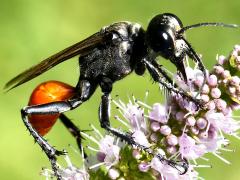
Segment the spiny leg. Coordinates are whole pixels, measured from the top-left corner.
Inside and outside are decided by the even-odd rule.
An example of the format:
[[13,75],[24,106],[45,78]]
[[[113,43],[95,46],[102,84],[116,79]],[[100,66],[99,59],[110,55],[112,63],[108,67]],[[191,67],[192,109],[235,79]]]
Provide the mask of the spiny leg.
[[201,100],[196,99],[187,92],[184,91],[175,87],[174,86],[174,85],[168,82],[166,82],[165,78],[161,76],[159,71],[158,68],[157,66],[156,68],[156,64],[152,64],[154,63],[148,61],[145,59],[143,60],[146,65],[147,68],[151,76],[154,80],[154,81],[158,82],[166,88],[169,92],[173,92],[182,96],[182,97],[187,99],[193,102],[199,107],[203,108],[203,104],[202,104]]
[[[59,118],[64,125],[67,129],[72,135],[76,140],[78,147],[81,153],[83,151],[82,144],[82,139],[85,139],[81,136],[81,132],[80,134],[81,130],[68,118],[65,114],[60,114]],[[88,157],[87,156],[84,152],[84,157]]]
[[177,162],[170,160],[166,159],[164,156],[153,151],[153,149],[147,147],[135,142],[134,138],[132,137],[130,133],[125,133],[111,127],[110,122],[110,102],[109,97],[112,90],[112,83],[110,79],[105,77],[104,77],[100,83],[101,88],[103,93],[101,103],[99,109],[99,118],[101,126],[101,127],[105,129],[112,134],[124,141],[128,143],[129,145],[134,146],[143,150],[149,154],[155,156],[157,156],[159,160],[163,163],[167,164],[175,168],[182,174],[186,173],[188,169],[188,163],[184,161],[182,162]]
[[168,82],[169,83],[173,85],[175,88],[175,86],[172,79],[170,77],[167,73],[162,67],[162,65],[159,65],[156,61],[152,61],[152,63],[154,66],[155,68],[156,66],[156,70],[157,69],[160,74],[161,72],[161,74]]
[[69,100],[65,101],[61,101],[44,104],[39,105],[29,106],[26,107],[21,110],[22,119],[25,125],[29,131],[41,148],[45,153],[51,162],[52,168],[57,179],[61,179],[61,176],[58,171],[58,167],[56,163],[56,156],[63,154],[65,154],[65,152],[59,151],[57,150],[48,143],[32,126],[28,119],[28,115],[36,114],[41,115],[48,114],[60,114],[67,111],[77,108],[79,106],[91,96],[95,90],[97,86],[94,84],[86,80],[81,80],[79,84],[80,91],[79,96],[77,96]]

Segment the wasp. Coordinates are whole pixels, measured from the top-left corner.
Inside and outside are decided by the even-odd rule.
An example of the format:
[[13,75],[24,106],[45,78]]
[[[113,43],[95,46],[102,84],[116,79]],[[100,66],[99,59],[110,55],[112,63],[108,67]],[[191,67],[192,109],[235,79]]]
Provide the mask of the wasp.
[[[73,87],[61,82],[55,81],[50,81],[39,85],[33,92],[29,101],[29,105],[21,109],[21,114],[23,122],[35,140],[46,154],[50,161],[54,172],[58,179],[62,179],[57,169],[56,160],[58,155],[65,153],[57,150],[46,141],[43,137],[51,128],[58,117],[77,140],[79,147],[81,147],[81,141],[80,130],[71,121],[68,117],[62,113],[72,110],[78,107],[83,103],[91,98],[96,89],[100,87],[102,92],[101,101],[99,108],[99,119],[101,127],[112,134],[131,145],[136,146],[151,154],[158,156],[159,159],[174,167],[178,167],[178,163],[166,159],[162,156],[158,154],[154,154],[152,150],[135,142],[129,133],[125,133],[113,128],[110,124],[110,95],[115,82],[123,79],[134,71],[138,75],[143,75],[147,70],[154,81],[161,84],[169,91],[180,95],[189,100],[194,101],[198,106],[200,103],[188,93],[175,86],[172,80],[161,65],[157,61],[157,57],[162,57],[168,60],[175,65],[177,70],[183,79],[187,82],[187,76],[184,61],[187,56],[196,63],[206,79],[206,70],[199,56],[192,47],[185,37],[185,30],[203,26],[221,26],[234,28],[239,26],[233,24],[215,23],[200,23],[184,27],[181,21],[176,15],[169,13],[165,13],[154,16],[145,31],[140,24],[126,21],[114,23],[108,26],[104,27],[98,32],[83,40],[53,55],[18,75],[7,83],[5,88],[12,89],[29,81],[47,71],[57,65],[75,56],[79,56],[80,76],[77,85]],[[183,169],[184,174],[187,170],[189,165],[185,162],[179,164]],[[63,72],[67,75],[72,75],[68,72]]]

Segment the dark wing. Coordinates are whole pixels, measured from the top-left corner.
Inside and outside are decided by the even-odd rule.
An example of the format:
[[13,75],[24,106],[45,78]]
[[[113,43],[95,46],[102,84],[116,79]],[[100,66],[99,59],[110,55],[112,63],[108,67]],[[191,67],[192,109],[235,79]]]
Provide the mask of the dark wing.
[[94,48],[107,43],[112,39],[111,34],[106,32],[102,33],[99,32],[94,34],[86,39],[71,46],[57,53],[42,61],[38,64],[28,69],[15,77],[8,82],[6,84],[4,88],[11,90],[12,89],[36,77],[50,69],[58,64],[71,58],[77,55],[83,55],[88,53]]

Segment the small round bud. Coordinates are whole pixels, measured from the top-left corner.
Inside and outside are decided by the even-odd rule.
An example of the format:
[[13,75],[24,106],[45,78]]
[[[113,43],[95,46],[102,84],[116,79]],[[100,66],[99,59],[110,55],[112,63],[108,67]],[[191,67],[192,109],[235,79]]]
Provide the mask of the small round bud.
[[235,60],[236,64],[240,64],[240,56],[237,56]]
[[146,172],[150,169],[150,165],[149,164],[145,162],[141,162],[138,166],[138,169],[142,172]]
[[174,146],[178,144],[178,139],[175,135],[171,134],[169,136],[168,135],[166,139],[168,144],[172,146]]
[[235,49],[232,53],[233,58],[234,57],[237,57],[238,55],[238,51],[236,50]]
[[207,80],[209,86],[214,87],[217,85],[217,80],[218,80],[216,75],[213,74],[209,76]]
[[207,108],[210,110],[214,110],[216,107],[215,102],[213,101],[211,101],[207,103]]
[[187,125],[192,126],[194,126],[196,122],[195,118],[192,116],[188,116],[190,117],[187,117],[186,121]]
[[166,149],[168,154],[172,155],[176,153],[177,151],[176,147],[174,146],[168,146],[167,149]]
[[224,100],[220,99],[216,99],[214,100],[215,102],[216,108],[220,111],[222,111],[226,109],[227,105],[227,104]]
[[194,82],[195,85],[199,87],[201,87],[204,81],[204,77],[202,76],[197,76]]
[[210,99],[208,95],[204,94],[202,94],[201,97],[202,101],[205,103],[209,102]]
[[135,149],[133,149],[132,154],[135,159],[140,159],[142,156],[139,150]]
[[163,125],[162,127],[161,125],[160,132],[160,133],[166,136],[168,136],[171,132],[171,128],[169,126],[165,125]]
[[194,126],[190,128],[191,132],[196,135],[198,135],[199,131],[199,129],[195,126]]
[[198,128],[202,130],[202,129],[206,128],[206,127],[208,123],[206,119],[202,118],[198,118],[196,123]]
[[117,179],[120,175],[119,171],[113,168],[111,168],[110,170],[109,168],[108,174],[109,178],[113,180]]
[[221,94],[221,92],[219,88],[214,88],[211,90],[211,94],[212,98],[213,98],[215,99],[220,98]]
[[204,84],[202,90],[203,95],[204,94],[208,94],[210,91],[209,86],[206,84]]
[[236,93],[236,88],[233,86],[229,86],[228,89],[229,93],[233,95],[234,94]]
[[150,136],[150,140],[153,142],[157,143],[158,141],[158,137],[156,133],[152,133]]
[[155,132],[159,130],[160,128],[160,126],[159,122],[157,122],[153,121],[151,124],[151,129]]
[[226,70],[224,70],[223,74],[222,72],[222,77],[225,78],[225,79],[230,77],[231,76],[230,71]]
[[221,55],[218,57],[218,64],[223,65],[226,61],[226,60],[225,56]]
[[239,77],[235,76],[233,76],[230,81],[230,84],[234,86],[236,86],[240,84],[240,80]]
[[232,113],[232,111],[231,107],[226,107],[228,108],[224,109],[222,113],[226,116],[227,116]]
[[224,68],[223,67],[219,65],[215,65],[214,68],[214,72],[219,75],[223,73],[224,72]]
[[240,45],[235,45],[234,48],[235,51],[239,52],[240,50]]
[[181,111],[180,111],[176,113],[176,120],[179,121],[183,121],[184,119],[185,113]]

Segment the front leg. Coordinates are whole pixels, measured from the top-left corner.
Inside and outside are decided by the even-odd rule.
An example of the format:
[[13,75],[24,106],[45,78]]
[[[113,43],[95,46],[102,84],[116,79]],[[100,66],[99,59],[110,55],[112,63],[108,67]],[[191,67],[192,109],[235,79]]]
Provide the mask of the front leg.
[[99,109],[99,118],[102,129],[103,128],[115,136],[126,142],[130,145],[138,148],[144,151],[153,156],[157,156],[159,160],[163,163],[173,167],[177,169],[182,174],[186,173],[188,169],[188,163],[184,161],[182,162],[177,162],[170,160],[166,159],[165,157],[160,154],[158,154],[152,149],[148,147],[142,145],[136,142],[130,133],[125,133],[116,129],[111,127],[110,122],[110,102],[109,97],[112,90],[112,81],[108,78],[104,77],[100,83],[101,88],[103,93],[101,103]]
[[177,94],[180,94],[183,98],[187,98],[189,100],[193,102],[198,106],[202,108],[202,103],[201,101],[197,99],[192,96],[191,95],[191,94],[180,89],[175,87],[172,83],[167,82],[164,77],[161,76],[161,72],[159,72],[159,67],[156,66],[157,63],[154,63],[149,61],[145,59],[143,60],[146,65],[147,68],[150,74],[154,81],[158,82],[159,83],[165,87],[169,92],[173,92]]

